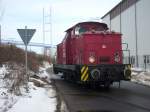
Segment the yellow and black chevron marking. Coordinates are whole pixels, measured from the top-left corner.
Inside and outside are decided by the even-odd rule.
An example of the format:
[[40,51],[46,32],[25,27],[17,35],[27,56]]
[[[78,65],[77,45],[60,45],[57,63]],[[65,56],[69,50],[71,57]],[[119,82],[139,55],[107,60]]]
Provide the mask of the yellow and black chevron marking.
[[126,79],[131,79],[131,65],[127,65],[125,68],[125,74],[124,72]]
[[82,67],[81,70],[81,81],[87,81],[89,77],[88,69],[88,65],[87,67],[86,65]]
[[125,69],[130,69],[131,71],[131,65],[127,65],[126,64]]

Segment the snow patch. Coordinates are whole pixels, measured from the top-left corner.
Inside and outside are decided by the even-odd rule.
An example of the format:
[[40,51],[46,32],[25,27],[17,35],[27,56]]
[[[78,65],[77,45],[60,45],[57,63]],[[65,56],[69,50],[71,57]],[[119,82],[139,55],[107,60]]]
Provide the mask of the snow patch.
[[150,72],[148,71],[143,71],[142,69],[138,68],[133,68],[132,71],[132,77],[131,81],[145,85],[150,86]]
[[[17,102],[8,112],[55,112],[56,108],[57,101],[56,103],[56,97],[53,97],[53,93],[52,95],[50,92],[43,88],[39,88],[33,85],[34,84],[30,82],[30,88],[32,85],[32,89],[30,89],[30,94],[29,92],[30,97],[21,97]],[[50,90],[51,92],[51,89]]]
[[43,66],[40,66],[39,69],[39,73],[36,74],[38,77],[46,79],[49,83],[51,83],[50,78],[49,72],[48,74],[46,70],[49,68],[52,68],[52,65],[47,62],[43,62]]

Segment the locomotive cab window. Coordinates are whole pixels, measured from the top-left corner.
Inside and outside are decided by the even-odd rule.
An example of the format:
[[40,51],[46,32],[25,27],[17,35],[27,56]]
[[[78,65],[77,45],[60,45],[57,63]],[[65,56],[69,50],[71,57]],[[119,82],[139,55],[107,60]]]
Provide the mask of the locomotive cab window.
[[87,30],[86,28],[82,27],[80,27],[79,32],[79,34],[85,33]]
[[79,35],[85,33],[87,30],[88,32],[87,28],[81,26],[77,26],[75,29],[75,35]]
[[79,35],[79,31],[80,27],[77,26],[75,29],[75,35]]

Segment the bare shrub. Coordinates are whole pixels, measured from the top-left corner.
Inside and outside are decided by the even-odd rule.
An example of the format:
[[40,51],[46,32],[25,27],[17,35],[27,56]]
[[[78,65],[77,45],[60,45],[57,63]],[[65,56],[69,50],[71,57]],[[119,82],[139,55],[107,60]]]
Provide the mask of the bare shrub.
[[21,93],[20,88],[26,84],[25,82],[26,82],[25,74],[25,70],[23,65],[21,64],[19,65],[13,62],[9,62],[7,63],[8,67],[7,70],[8,68],[8,72],[9,73],[5,74],[4,78],[6,87],[8,88],[8,91],[17,95],[21,95]]

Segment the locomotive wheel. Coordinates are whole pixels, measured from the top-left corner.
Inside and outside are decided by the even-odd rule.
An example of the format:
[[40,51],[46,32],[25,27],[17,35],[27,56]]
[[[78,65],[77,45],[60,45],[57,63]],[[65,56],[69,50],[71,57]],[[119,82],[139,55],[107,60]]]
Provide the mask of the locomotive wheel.
[[54,75],[55,74],[58,74],[58,71],[57,70],[53,70]]
[[98,82],[94,82],[94,81],[90,83],[90,87],[93,89],[99,88],[100,87]]
[[61,76],[65,79],[63,80],[67,80],[67,76],[65,72],[63,72],[63,76]]

